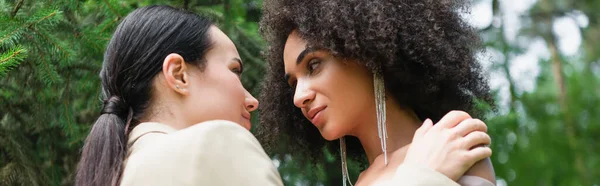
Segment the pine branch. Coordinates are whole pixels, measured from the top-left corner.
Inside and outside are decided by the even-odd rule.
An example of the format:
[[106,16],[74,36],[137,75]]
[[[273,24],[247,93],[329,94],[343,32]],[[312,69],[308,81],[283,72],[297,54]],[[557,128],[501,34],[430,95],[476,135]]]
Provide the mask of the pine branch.
[[99,69],[97,67],[89,65],[90,64],[84,63],[82,64],[73,64],[60,69],[58,70],[61,71],[85,71],[90,72],[95,74],[97,73]]
[[[74,135],[71,122],[71,118],[69,109],[70,105],[69,102],[69,95],[70,83],[67,83],[65,87],[65,91],[64,91],[62,96],[60,97],[63,99],[64,111],[66,116],[67,124],[69,131],[68,136]],[[67,82],[71,82],[71,78],[70,73],[67,73]]]
[[[27,175],[24,179],[29,181],[29,184],[38,185],[39,174],[34,163],[31,162],[34,153],[31,153],[31,149],[23,146],[31,146],[29,141],[27,141],[22,137],[17,140],[13,138],[9,140],[10,146],[13,151],[14,149],[14,154],[11,155],[17,163],[21,165]],[[27,142],[26,144],[22,144],[23,142]],[[27,150],[30,153],[26,153]]]
[[60,12],[56,10],[53,11],[43,17],[39,18],[40,19],[35,19],[38,16],[34,15],[33,18],[34,20],[30,20],[26,22],[28,23],[22,25],[22,26],[15,29],[8,34],[0,38],[0,45],[2,44],[7,40],[11,38],[18,37],[17,35],[19,35],[18,33],[24,29],[40,23],[43,21],[50,20],[53,18],[55,18]]
[[195,12],[199,14],[207,17],[213,21],[219,23],[219,22],[223,22],[224,18],[224,17],[223,13],[215,10],[211,8],[207,7],[200,6],[195,9]]
[[112,25],[118,21],[119,21],[120,18],[118,17],[114,19],[109,23],[108,23],[105,25],[103,27],[100,31],[100,33],[101,33],[105,32],[107,28]]
[[27,50],[23,49],[20,45],[16,47],[11,49],[5,53],[1,55],[0,56],[0,77],[2,77],[7,74],[7,72],[17,66],[27,57]]
[[266,69],[266,64],[262,63],[260,63],[262,60],[256,57],[245,47],[238,47],[238,48],[240,51],[240,53],[244,54],[247,59],[243,61],[248,61],[252,63],[252,64],[260,67],[264,69],[265,67]]
[[16,5],[12,12],[11,13],[11,18],[13,18],[17,13],[23,4],[24,0],[20,0]]
[[246,44],[246,46],[252,46],[255,51],[261,51],[263,47],[262,46],[257,40],[252,38],[248,35],[246,33],[243,29],[238,26],[234,26],[234,28],[236,32],[238,37],[242,36],[241,37],[239,40],[246,40],[244,41],[249,43],[251,44]]
[[[58,82],[58,74],[55,70],[54,72],[54,66],[49,63],[50,62],[42,59],[41,62],[43,66],[42,68],[44,69],[46,73],[42,73],[41,75],[41,79],[48,85],[50,85]],[[46,75],[43,75],[44,74]]]
[[183,8],[187,10],[189,7],[189,2],[190,4],[189,0],[184,0],[183,7]]
[[[75,40],[81,45],[77,48],[84,50],[82,51],[86,51],[86,53],[81,53],[83,54],[87,56],[88,58],[90,54],[104,53],[105,42],[103,41],[108,41],[110,38],[109,33],[107,33],[103,31],[99,32],[97,31],[93,28],[84,28],[79,35],[79,39]],[[87,51],[91,51],[92,52],[87,52]]]
[[[17,123],[26,123],[24,117],[23,119],[22,114],[18,113],[16,109],[14,109],[15,105],[14,105],[10,104],[12,105],[7,105],[3,106],[6,107],[1,109],[6,111],[7,112],[4,114],[10,115],[11,117],[15,117],[13,118],[16,122]],[[10,101],[10,100],[0,97],[0,100],[4,102],[3,103]]]
[[121,15],[111,6],[109,2],[106,1],[108,0],[103,0],[103,1],[112,12],[116,15],[117,15],[117,19],[121,19]]
[[17,166],[14,162],[9,162],[11,163],[8,163],[0,169],[0,180],[4,180],[1,182],[0,183],[3,185],[18,185],[18,178],[19,172]]
[[223,0],[223,5],[224,9],[223,14],[224,12],[224,27],[223,29],[226,34],[231,34],[232,32],[233,23],[232,12],[232,5],[230,1],[231,0]]
[[224,0],[204,0],[202,1],[197,1],[197,5],[200,6],[213,6],[218,5],[224,2],[222,1]]
[[[46,85],[50,85],[54,83],[57,83],[60,77],[56,71],[54,66],[50,64],[47,60],[51,60],[47,58],[46,58],[44,52],[39,52],[40,58],[35,61],[42,64],[38,65],[46,73],[39,73],[39,77]],[[37,42],[33,39],[32,40],[38,51],[43,51],[42,49]]]
[[54,41],[54,39],[48,36],[49,35],[45,33],[32,28],[29,29],[31,30],[38,35],[53,47],[57,49],[59,51],[58,53],[60,58],[61,58],[68,61],[67,59],[70,55],[70,54],[65,48],[60,46],[58,43],[59,42]]
[[0,46],[9,48],[14,46],[17,42],[20,38],[21,39],[24,32],[24,29],[19,28],[24,24],[21,20],[12,19],[8,17],[4,17],[0,16],[0,29],[0,37],[2,37],[2,39],[0,39]]

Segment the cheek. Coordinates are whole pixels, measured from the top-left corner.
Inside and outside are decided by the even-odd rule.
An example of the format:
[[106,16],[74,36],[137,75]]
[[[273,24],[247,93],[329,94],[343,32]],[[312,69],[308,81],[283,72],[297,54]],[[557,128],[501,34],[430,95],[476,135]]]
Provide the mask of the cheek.
[[[242,114],[236,111],[241,111],[245,97],[245,93],[242,85],[237,75],[227,70],[213,70],[211,71],[205,71],[206,75],[198,79],[203,82],[203,83],[197,87],[197,95],[195,98],[197,103],[204,103],[203,106],[208,106],[210,107],[207,112],[209,112],[213,115],[221,117],[227,117],[222,119],[235,119]],[[236,118],[229,118],[233,116]]]
[[240,101],[241,100],[242,102],[245,98],[245,90],[240,80],[236,77],[232,78],[223,86],[226,87],[233,99]]
[[219,78],[219,86],[222,91],[220,94],[226,95],[227,99],[230,100],[231,104],[235,104],[235,106],[243,105],[243,102],[245,98],[245,90],[241,82],[241,81],[237,75],[229,71],[222,72],[223,75]]
[[324,91],[329,99],[329,104],[334,108],[332,118],[332,122],[335,122],[336,127],[339,132],[345,133],[347,129],[353,128],[356,124],[361,123],[363,119],[370,115],[374,115],[375,105],[373,89],[371,79],[368,72],[366,73],[357,69],[339,68],[329,74],[327,85]]

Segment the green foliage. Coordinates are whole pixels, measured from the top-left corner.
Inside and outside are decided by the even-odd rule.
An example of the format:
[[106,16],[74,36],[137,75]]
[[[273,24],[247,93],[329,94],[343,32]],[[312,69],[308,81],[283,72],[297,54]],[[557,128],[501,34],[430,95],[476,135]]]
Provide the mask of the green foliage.
[[16,46],[18,47],[11,48],[7,51],[4,53],[0,54],[0,77],[5,76],[8,71],[20,64],[27,55],[27,50],[23,49],[24,48],[20,46]]
[[72,175],[79,157],[79,150],[91,124],[95,119],[98,107],[99,82],[97,76],[101,64],[104,47],[114,26],[107,24],[105,31],[96,27],[106,20],[114,20],[119,16],[111,15],[107,7],[86,7],[86,1],[72,1],[20,1],[0,3],[0,10],[7,10],[0,13],[0,49],[2,62],[0,66],[0,103],[0,170],[0,185],[71,185]]

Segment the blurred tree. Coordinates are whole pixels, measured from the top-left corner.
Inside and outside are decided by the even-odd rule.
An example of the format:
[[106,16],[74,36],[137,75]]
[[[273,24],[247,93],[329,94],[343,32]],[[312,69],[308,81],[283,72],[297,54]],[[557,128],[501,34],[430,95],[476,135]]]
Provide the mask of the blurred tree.
[[[492,70],[502,72],[508,83],[509,95],[508,113],[494,116],[488,122],[494,142],[492,146],[494,151],[493,160],[498,180],[509,185],[598,185],[600,181],[600,159],[598,155],[600,151],[597,134],[600,133],[600,85],[598,84],[600,68],[598,62],[600,58],[598,51],[600,44],[598,19],[600,15],[596,10],[600,7],[600,1],[548,0],[539,0],[519,18],[522,23],[519,33],[513,41],[509,41],[506,26],[506,7],[502,7],[503,1],[493,0],[494,20],[500,22],[482,30],[482,35],[488,46],[488,51],[501,52],[501,59]],[[547,48],[540,50],[547,50],[550,54],[548,59],[538,59],[540,72],[531,91],[519,89],[518,79],[514,79],[512,69],[516,56],[523,53],[524,48],[530,47],[534,40],[541,40]],[[570,56],[563,54],[559,49],[559,37],[555,28],[558,20],[563,18],[570,19],[577,23],[582,17],[588,20],[588,25],[579,25],[579,31],[583,38],[582,46],[577,54]]]

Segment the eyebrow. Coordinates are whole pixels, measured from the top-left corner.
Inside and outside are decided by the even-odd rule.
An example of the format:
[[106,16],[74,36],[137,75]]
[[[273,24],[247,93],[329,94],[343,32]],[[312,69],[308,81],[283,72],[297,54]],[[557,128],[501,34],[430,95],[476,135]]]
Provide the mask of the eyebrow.
[[308,48],[307,48],[301,52],[298,56],[296,60],[296,63],[297,65],[301,63],[302,61],[306,56],[308,54],[317,50],[316,48],[310,47]]
[[[300,64],[306,56],[307,55],[317,50],[317,48],[309,47],[305,49],[298,55],[298,56],[296,60],[296,65]],[[285,82],[289,81],[290,75],[291,74],[285,73],[284,75],[284,79],[287,81]]]

